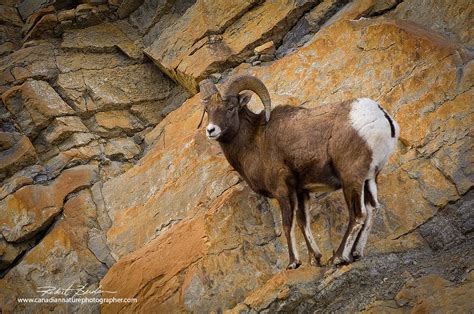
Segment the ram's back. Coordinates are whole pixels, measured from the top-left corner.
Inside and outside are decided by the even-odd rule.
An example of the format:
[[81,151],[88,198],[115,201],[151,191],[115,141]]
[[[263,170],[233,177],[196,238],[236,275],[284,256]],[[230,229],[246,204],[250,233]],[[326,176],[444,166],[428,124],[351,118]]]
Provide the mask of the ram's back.
[[[267,146],[274,161],[287,167],[298,176],[301,185],[311,190],[327,190],[322,186],[328,186],[330,190],[339,188],[340,183],[334,170],[331,159],[328,153],[328,144],[334,128],[346,123],[341,117],[347,117],[350,101],[340,103],[324,105],[311,108],[284,106],[276,107],[272,112],[272,117],[266,130]],[[313,189],[309,186],[318,187]]]

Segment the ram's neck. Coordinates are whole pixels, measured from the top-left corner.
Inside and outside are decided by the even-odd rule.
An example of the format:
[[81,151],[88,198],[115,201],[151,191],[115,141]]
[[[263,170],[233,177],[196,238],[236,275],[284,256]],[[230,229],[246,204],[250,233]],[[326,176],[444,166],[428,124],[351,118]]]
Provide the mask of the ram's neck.
[[239,130],[236,135],[231,141],[224,143],[220,143],[222,149],[226,158],[233,168],[248,182],[250,178],[246,172],[247,167],[246,164],[251,163],[259,163],[261,154],[258,153],[259,147],[258,142],[260,141],[260,137],[263,136],[263,127],[261,121],[264,115],[251,113],[246,107],[240,115],[240,125]]

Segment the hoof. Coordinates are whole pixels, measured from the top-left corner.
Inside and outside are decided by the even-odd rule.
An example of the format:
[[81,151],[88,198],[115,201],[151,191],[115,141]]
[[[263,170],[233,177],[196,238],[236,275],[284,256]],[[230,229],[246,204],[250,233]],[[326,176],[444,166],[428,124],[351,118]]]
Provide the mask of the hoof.
[[356,250],[352,252],[352,256],[354,261],[358,260],[363,257],[363,254],[362,254]]
[[296,261],[290,262],[286,268],[288,270],[296,269],[302,264],[301,261],[297,260]]
[[321,267],[321,257],[310,256],[309,260],[309,264],[312,266]]
[[330,261],[330,263],[334,266],[340,266],[349,264],[353,261],[352,258],[345,258],[341,256],[333,256]]

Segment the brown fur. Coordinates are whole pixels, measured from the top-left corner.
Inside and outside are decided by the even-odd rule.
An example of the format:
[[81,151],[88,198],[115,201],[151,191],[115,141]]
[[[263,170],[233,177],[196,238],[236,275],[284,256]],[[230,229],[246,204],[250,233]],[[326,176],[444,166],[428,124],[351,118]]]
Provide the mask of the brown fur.
[[[252,113],[245,105],[249,98],[247,94],[222,100],[220,94],[214,94],[205,107],[209,115],[209,120],[223,128],[222,135],[218,140],[227,160],[255,192],[278,200],[281,208],[283,225],[289,248],[290,259],[289,268],[297,268],[301,263],[294,255],[290,236],[294,210],[301,230],[309,217],[305,213],[304,202],[315,183],[333,190],[343,188],[349,211],[350,221],[345,235],[334,257],[340,259],[349,234],[355,228],[359,228],[359,223],[365,219],[360,202],[371,160],[371,151],[364,141],[351,126],[348,115],[351,109],[351,101],[321,106],[309,109],[301,107],[279,106],[272,111],[270,121],[266,125],[263,113],[259,114]],[[311,248],[309,240],[304,233],[311,259],[319,265],[321,253]]]

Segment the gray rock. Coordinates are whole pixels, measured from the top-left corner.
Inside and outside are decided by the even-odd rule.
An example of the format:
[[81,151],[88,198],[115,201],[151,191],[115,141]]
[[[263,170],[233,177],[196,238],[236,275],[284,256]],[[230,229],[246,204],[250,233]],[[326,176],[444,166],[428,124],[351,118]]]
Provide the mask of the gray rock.
[[260,54],[259,60],[263,62],[267,62],[272,61],[275,59],[275,55],[269,54],[262,54],[261,56]]
[[98,260],[110,267],[116,262],[111,255],[108,247],[106,243],[106,237],[103,231],[98,229],[94,228],[89,230],[88,235],[88,247],[94,254]]
[[350,1],[346,0],[324,0],[299,20],[296,24],[285,36],[281,44],[276,53],[278,58],[279,58],[290,53],[295,49],[305,44],[321,27],[325,22],[337,12],[339,8],[340,8]]
[[420,226],[420,233],[427,242],[432,249],[437,250],[442,249],[459,241],[460,240],[464,239],[463,235],[456,229],[446,217],[442,216],[436,216],[428,222]]
[[53,118],[74,113],[71,107],[68,106],[48,83],[44,81],[31,80],[18,87],[14,87],[3,94],[2,98],[7,108],[12,115],[22,131],[31,138],[36,137],[40,130],[48,126]]

